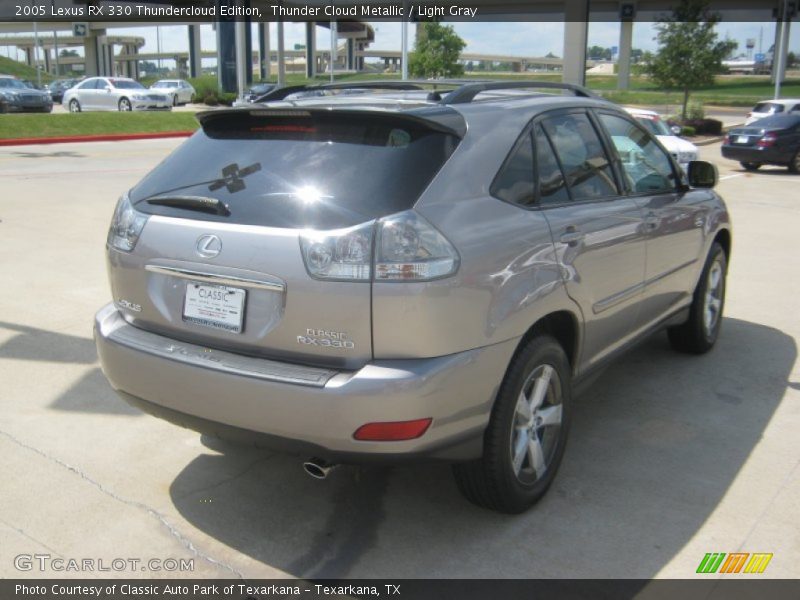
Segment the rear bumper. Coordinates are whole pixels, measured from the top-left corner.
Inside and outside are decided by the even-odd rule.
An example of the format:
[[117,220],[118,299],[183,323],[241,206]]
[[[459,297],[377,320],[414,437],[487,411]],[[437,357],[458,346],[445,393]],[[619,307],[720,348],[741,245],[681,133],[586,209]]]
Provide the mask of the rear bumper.
[[722,155],[726,158],[742,162],[764,163],[777,164],[788,164],[792,157],[790,154],[776,148],[765,148],[761,149],[753,147],[722,146]]
[[[202,432],[290,452],[316,456],[334,462],[402,462],[412,460],[467,460],[481,456],[483,435],[496,393],[517,344],[517,339],[453,355],[427,359],[374,361],[355,371],[338,371],[314,367],[305,367],[228,353],[180,342],[130,326],[112,304],[100,309],[95,320],[95,337],[102,368],[113,388],[127,401],[151,414]],[[431,417],[434,421],[420,439],[396,442],[367,442],[354,440],[353,433],[365,423],[412,420]]]

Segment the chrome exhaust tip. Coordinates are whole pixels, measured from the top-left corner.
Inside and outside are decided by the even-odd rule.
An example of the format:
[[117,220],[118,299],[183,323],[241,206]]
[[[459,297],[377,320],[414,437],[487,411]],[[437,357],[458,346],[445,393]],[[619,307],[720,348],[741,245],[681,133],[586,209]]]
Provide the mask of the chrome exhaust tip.
[[316,458],[311,458],[302,465],[305,472],[310,476],[316,479],[322,480],[326,479],[331,471],[339,465],[337,465],[328,463],[322,459]]

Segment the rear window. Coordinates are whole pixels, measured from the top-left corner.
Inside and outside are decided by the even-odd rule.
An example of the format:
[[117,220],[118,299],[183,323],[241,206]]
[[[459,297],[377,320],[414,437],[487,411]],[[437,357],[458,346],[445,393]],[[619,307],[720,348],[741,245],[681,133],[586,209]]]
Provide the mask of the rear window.
[[[144,213],[232,223],[287,228],[334,229],[353,225],[411,208],[436,173],[457,146],[458,138],[409,119],[366,114],[318,113],[281,113],[258,111],[262,115],[245,112],[208,117],[203,128],[183,144],[130,191],[130,199]],[[170,195],[211,197],[226,204],[230,213],[226,216],[146,203],[148,197]]]
[[774,115],[759,120],[751,126],[751,128],[766,129],[786,129],[796,127],[800,122],[800,115]]

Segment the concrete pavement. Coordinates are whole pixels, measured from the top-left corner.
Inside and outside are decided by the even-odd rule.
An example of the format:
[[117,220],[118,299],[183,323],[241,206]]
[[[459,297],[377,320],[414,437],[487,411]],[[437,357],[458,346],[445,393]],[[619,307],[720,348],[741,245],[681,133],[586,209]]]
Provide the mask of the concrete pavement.
[[511,518],[474,508],[460,497],[445,465],[384,470],[340,467],[325,483],[308,478],[296,458],[203,442],[198,435],[133,411],[113,394],[98,368],[91,333],[93,312],[110,299],[103,258],[106,231],[117,197],[160,161],[180,140],[0,148],[0,252],[0,418],[0,577],[94,576],[90,573],[18,571],[13,559],[20,554],[46,553],[65,558],[193,559],[194,572],[124,570],[103,576],[296,577],[692,577],[705,552],[773,552],[765,577],[800,576],[800,453],[795,436],[800,427],[800,372],[797,361],[799,279],[796,264],[800,215],[796,178],[775,167],[749,174],[720,157],[718,144],[700,150],[721,167],[720,191],[729,203],[735,226],[725,323],[717,349],[703,357],[673,354],[662,334],[629,353],[606,372],[576,406],[570,442],[559,476],[547,497],[529,513]]

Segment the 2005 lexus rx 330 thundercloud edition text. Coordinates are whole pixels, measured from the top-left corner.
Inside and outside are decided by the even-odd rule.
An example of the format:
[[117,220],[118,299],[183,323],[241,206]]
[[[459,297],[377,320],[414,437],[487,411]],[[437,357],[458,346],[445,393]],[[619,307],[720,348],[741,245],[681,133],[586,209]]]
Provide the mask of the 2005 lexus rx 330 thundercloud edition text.
[[218,437],[252,440],[304,456],[309,474],[324,477],[332,465],[431,460],[450,461],[460,489],[473,502],[502,512],[522,512],[547,492],[564,454],[574,395],[610,359],[653,332],[665,328],[675,349],[698,354],[712,349],[720,331],[731,242],[729,212],[713,189],[718,173],[712,164],[693,160],[684,174],[664,147],[625,111],[579,87],[552,83],[439,81],[341,84],[275,89],[259,105],[201,113],[199,130],[119,200],[108,235],[107,254],[113,301],[96,314],[95,335],[104,373],[123,399],[151,414]]

